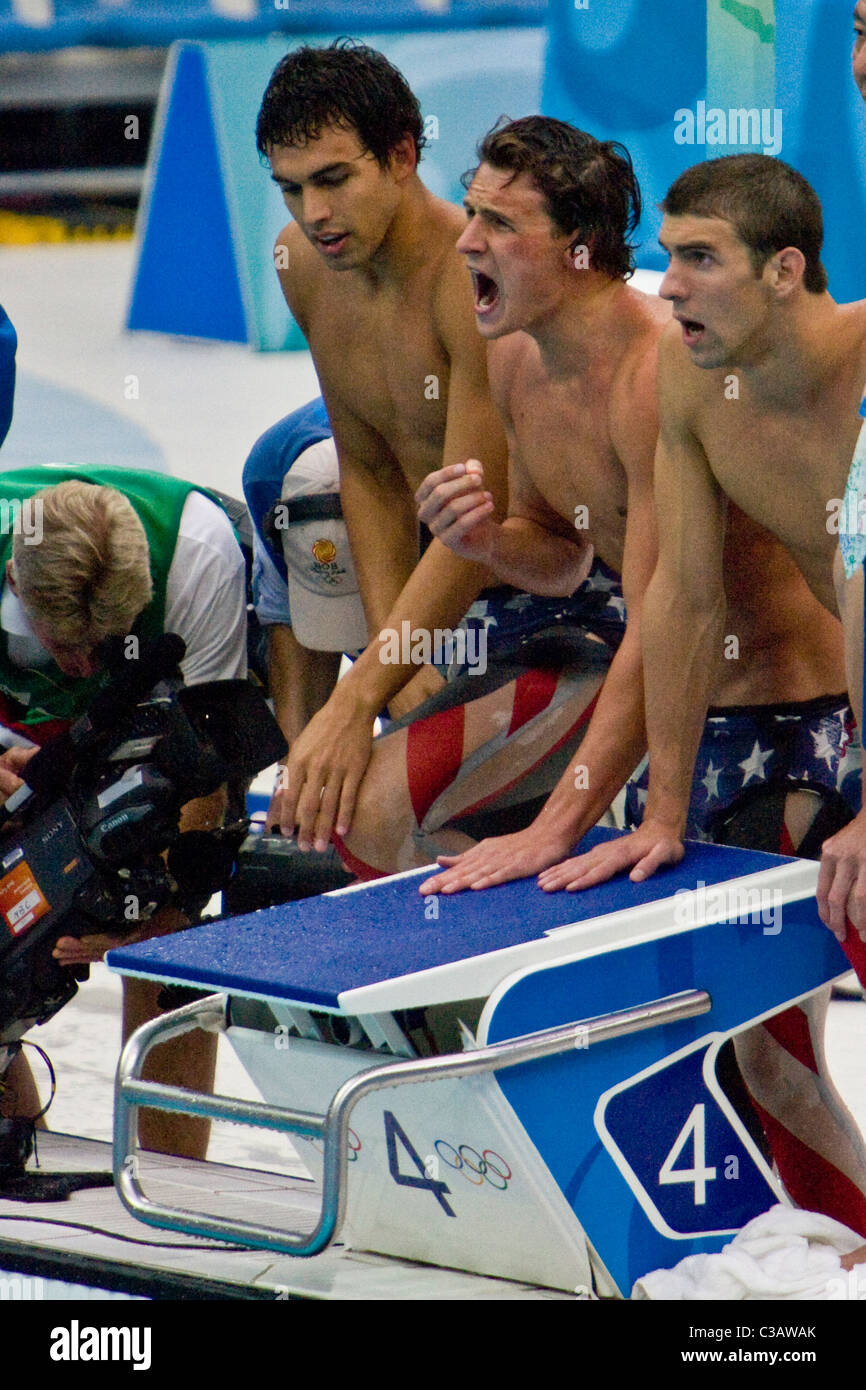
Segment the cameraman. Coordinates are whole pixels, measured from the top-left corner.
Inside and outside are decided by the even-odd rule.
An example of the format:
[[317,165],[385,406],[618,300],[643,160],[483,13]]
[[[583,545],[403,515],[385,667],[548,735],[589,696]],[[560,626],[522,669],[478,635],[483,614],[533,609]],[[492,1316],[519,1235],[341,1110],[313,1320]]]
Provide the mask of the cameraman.
[[[103,682],[98,647],[107,636],[124,635],[134,659],[138,640],[176,631],[188,648],[180,669],[188,685],[246,675],[246,608],[244,560],[228,518],[217,503],[192,484],[157,473],[106,467],[50,465],[0,472],[0,743],[40,745],[85,712]],[[216,1050],[215,1036],[196,1031],[191,1037],[162,1045],[151,1057],[150,1078],[207,1091],[212,1089]],[[190,1157],[205,1157],[210,1126],[206,1120],[146,1109],[138,1122],[142,1147]],[[161,908],[135,935],[59,938],[53,955],[65,966],[98,961],[113,944],[179,930],[188,921],[176,908]],[[123,1039],[157,1013],[158,986],[149,981],[124,979]],[[180,829],[209,829],[222,821],[226,793],[222,790],[184,806]],[[35,1088],[20,1054],[7,1078],[20,1114],[34,1113]],[[0,794],[23,765],[20,745],[0,758]]]

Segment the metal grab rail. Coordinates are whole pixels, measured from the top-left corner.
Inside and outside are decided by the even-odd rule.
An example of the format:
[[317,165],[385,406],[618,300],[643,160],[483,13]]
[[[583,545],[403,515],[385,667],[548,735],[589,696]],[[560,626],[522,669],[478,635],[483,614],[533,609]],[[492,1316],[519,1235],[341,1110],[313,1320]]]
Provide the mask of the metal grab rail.
[[[639,1006],[531,1034],[464,1053],[382,1064],[351,1077],[338,1088],[325,1115],[221,1096],[207,1096],[185,1089],[141,1080],[141,1069],[152,1046],[197,1028],[226,1029],[226,996],[210,996],[141,1026],[128,1041],[120,1057],[115,1084],[114,1149],[114,1179],[120,1198],[130,1213],[149,1225],[300,1256],[311,1256],[324,1250],[338,1234],[345,1214],[349,1120],[356,1104],[370,1092],[399,1085],[466,1076],[511,1067],[704,1014],[713,1006],[709,994],[691,989]],[[318,1222],[310,1234],[283,1231],[249,1222],[229,1220],[163,1205],[145,1197],[138,1180],[135,1151],[138,1107],[158,1108],[324,1139],[324,1158],[322,1204]]]

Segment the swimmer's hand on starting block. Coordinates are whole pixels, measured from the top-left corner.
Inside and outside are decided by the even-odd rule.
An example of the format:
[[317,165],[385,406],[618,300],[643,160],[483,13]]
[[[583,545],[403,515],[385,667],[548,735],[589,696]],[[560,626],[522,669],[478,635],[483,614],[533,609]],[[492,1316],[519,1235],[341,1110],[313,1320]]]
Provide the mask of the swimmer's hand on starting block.
[[685,850],[682,840],[667,824],[645,820],[637,830],[628,835],[600,844],[587,853],[567,859],[539,875],[539,886],[545,891],[578,891],[593,887],[628,869],[632,882],[640,882],[653,875],[661,866],[680,862],[684,856]]
[[682,841],[669,828],[646,823],[630,835],[600,845],[583,855],[564,858],[572,841],[560,842],[553,838],[547,826],[537,828],[534,824],[522,832],[484,840],[458,856],[440,856],[437,861],[444,871],[425,880],[418,889],[421,894],[454,893],[468,889],[478,890],[537,874],[539,886],[546,891],[579,891],[605,881],[631,867],[631,881],[639,882],[649,877],[662,865],[679,863],[685,852]]
[[493,494],[484,488],[483,466],[478,460],[470,459],[464,463],[452,465],[436,471],[426,477],[415,495],[419,519],[428,526],[432,534],[462,558],[489,565],[492,560],[497,534],[501,528],[492,516],[494,509]]
[[817,892],[817,904],[820,917],[841,943],[846,941],[849,923],[855,928],[861,941],[866,942],[866,810],[862,810],[852,821],[823,844]]
[[519,832],[483,840],[457,856],[439,856],[437,862],[445,871],[424,881],[419,888],[420,894],[454,893],[468,889],[479,890],[518,879],[530,877],[559,862],[571,847],[573,837],[566,834],[563,840],[554,838],[546,827],[537,828],[534,824]]

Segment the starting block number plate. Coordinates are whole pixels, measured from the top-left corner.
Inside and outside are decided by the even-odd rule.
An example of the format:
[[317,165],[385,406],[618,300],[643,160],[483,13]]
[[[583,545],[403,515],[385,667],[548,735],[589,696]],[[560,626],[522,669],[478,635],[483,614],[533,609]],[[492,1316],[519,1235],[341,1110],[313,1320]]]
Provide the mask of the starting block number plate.
[[653,1225],[668,1238],[683,1239],[704,1235],[733,1233],[778,1200],[747,1141],[740,1134],[706,1081],[708,1051],[705,1042],[699,1050],[629,1082],[600,1099],[596,1120],[602,1139]]

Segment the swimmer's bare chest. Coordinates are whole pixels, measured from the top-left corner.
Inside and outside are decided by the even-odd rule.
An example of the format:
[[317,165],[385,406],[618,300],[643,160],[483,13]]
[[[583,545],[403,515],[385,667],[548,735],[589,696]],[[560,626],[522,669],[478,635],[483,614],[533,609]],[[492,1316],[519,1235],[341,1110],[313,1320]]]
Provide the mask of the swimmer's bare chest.
[[600,559],[617,571],[621,570],[627,511],[627,477],[610,438],[608,389],[603,381],[581,383],[573,380],[554,384],[525,378],[516,383],[510,399],[511,424],[521,470],[549,507],[593,544]]
[[747,516],[778,538],[793,557],[814,594],[831,611],[836,610],[831,571],[838,537],[828,522],[828,505],[843,493],[861,422],[851,402],[835,401],[815,409],[773,413],[755,408],[747,401],[725,403],[729,408],[704,411],[699,424],[700,439],[714,475],[723,491]]
[[446,425],[450,368],[449,360],[431,325],[431,285],[427,277],[416,287],[418,298],[408,292],[405,300],[387,292],[372,296],[357,289],[346,276],[328,275],[338,283],[325,285],[317,295],[307,320],[308,341],[327,401],[345,409],[384,442],[413,492],[429,472],[441,467]]

